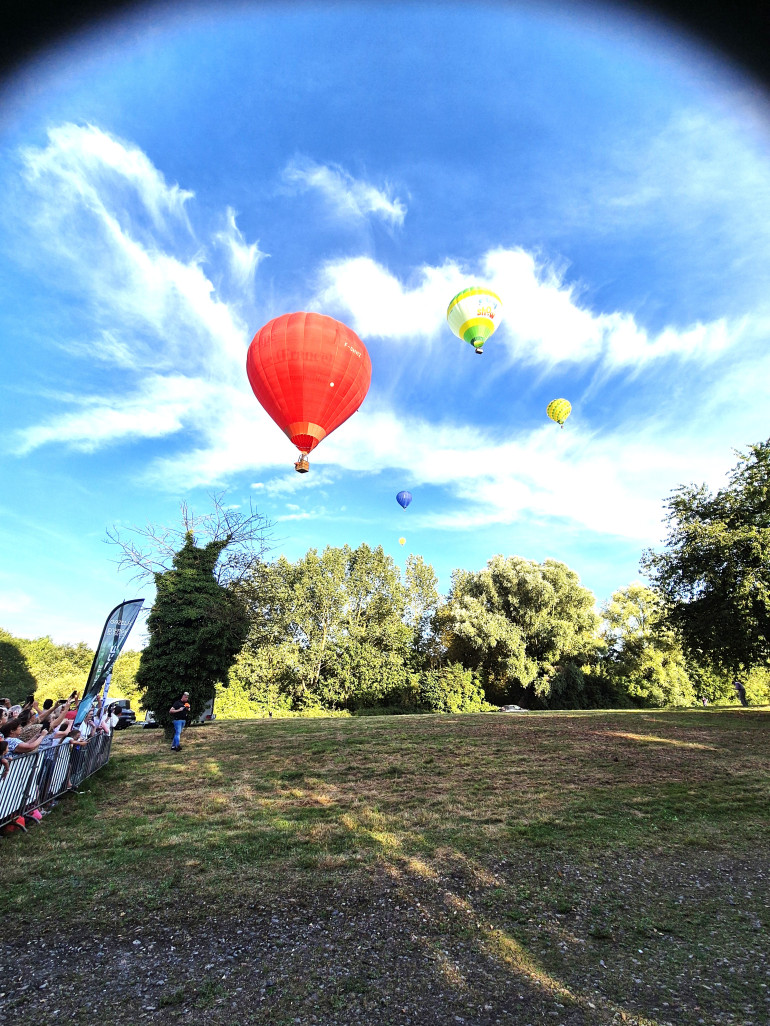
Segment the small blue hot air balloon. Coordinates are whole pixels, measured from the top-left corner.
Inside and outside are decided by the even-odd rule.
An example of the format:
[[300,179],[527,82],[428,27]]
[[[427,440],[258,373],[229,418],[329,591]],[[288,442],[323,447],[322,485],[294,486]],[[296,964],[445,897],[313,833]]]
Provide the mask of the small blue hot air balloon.
[[396,501],[402,506],[402,508],[406,509],[412,501],[412,496],[410,492],[403,490],[398,493],[396,497]]

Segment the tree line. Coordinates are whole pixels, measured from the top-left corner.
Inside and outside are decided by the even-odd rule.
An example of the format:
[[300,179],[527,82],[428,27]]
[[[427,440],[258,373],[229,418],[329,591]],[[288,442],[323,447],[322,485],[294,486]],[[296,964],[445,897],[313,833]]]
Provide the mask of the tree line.
[[[513,704],[528,708],[657,707],[734,700],[733,679],[740,676],[752,704],[770,702],[770,440],[741,453],[725,487],[713,494],[704,486],[682,486],[670,496],[666,505],[668,533],[663,550],[644,552],[640,565],[650,584],[634,583],[617,590],[597,613],[595,598],[568,566],[551,558],[540,564],[516,555],[494,555],[480,571],[455,570],[446,596],[439,595],[436,573],[420,556],[410,556],[403,571],[380,546],[312,548],[297,561],[268,558],[269,522],[253,510],[243,514],[228,509],[215,497],[215,513],[196,521],[187,510],[179,536],[149,528],[139,531],[147,541],[163,536],[163,551],[121,543],[129,564],[156,581],[156,600],[148,619],[149,643],[134,665],[133,685],[142,696],[142,706],[163,712],[182,689],[191,692],[194,714],[216,691],[218,715],[246,716],[281,711],[336,710],[359,713],[393,711],[472,712]],[[0,634],[0,681],[7,678],[9,636]],[[48,651],[50,639],[16,645],[18,652]],[[85,646],[65,646],[74,669],[84,661]],[[49,665],[32,659],[27,668]]]
[[[95,652],[84,643],[70,644],[56,643],[48,636],[31,639],[17,637],[0,628],[0,697],[9,697],[13,703],[23,703],[30,694],[35,694],[38,699],[67,697],[73,690],[81,692],[86,682]],[[141,651],[123,650],[113,669],[111,692],[116,698],[128,698],[137,708],[141,697],[136,681],[136,675],[141,657]]]

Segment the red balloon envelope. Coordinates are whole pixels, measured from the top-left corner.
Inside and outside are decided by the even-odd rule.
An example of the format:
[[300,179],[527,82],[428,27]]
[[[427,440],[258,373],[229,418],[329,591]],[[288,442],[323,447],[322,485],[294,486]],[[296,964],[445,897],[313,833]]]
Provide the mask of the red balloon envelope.
[[361,405],[369,389],[371,377],[371,360],[364,344],[350,328],[330,317],[315,313],[299,312],[281,316],[270,321],[259,330],[250,344],[247,357],[247,373],[255,396],[266,411],[304,455],[295,465],[298,471],[307,471],[308,465],[306,457],[318,443],[350,417]]

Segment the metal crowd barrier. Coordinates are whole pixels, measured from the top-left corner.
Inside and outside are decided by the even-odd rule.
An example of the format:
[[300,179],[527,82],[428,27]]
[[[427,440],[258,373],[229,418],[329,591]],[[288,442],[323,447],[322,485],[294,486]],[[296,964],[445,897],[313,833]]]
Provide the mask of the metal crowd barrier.
[[112,734],[98,733],[82,749],[65,742],[50,749],[38,750],[11,759],[8,771],[0,780],[0,828],[53,802],[58,796],[71,790],[76,790],[83,781],[105,765],[109,760],[112,738]]

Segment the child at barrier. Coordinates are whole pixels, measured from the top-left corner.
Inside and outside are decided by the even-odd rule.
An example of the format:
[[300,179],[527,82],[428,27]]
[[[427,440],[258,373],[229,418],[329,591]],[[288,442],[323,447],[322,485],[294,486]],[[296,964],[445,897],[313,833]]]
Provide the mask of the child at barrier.
[[68,738],[71,748],[65,789],[75,789],[85,774],[82,772],[84,759],[88,742],[88,737],[84,735],[80,728],[72,728]]
[[44,737],[43,733],[39,734],[36,738],[30,741],[22,741],[21,736],[22,725],[18,718],[13,718],[0,728],[0,735],[6,739],[8,743],[8,750],[10,759],[26,753],[37,750]]

